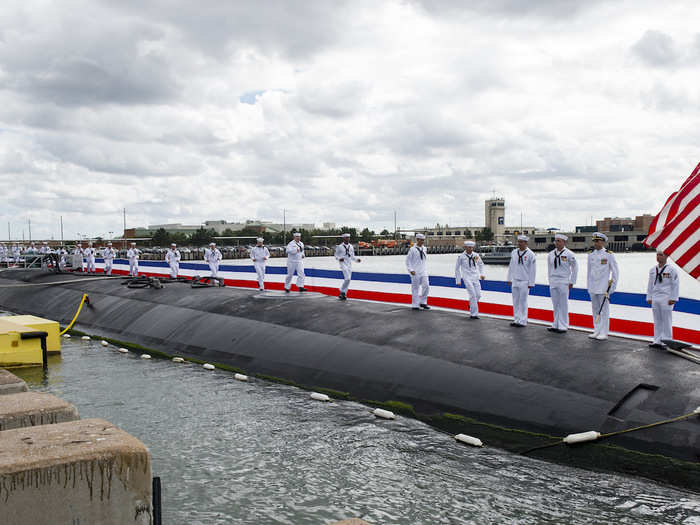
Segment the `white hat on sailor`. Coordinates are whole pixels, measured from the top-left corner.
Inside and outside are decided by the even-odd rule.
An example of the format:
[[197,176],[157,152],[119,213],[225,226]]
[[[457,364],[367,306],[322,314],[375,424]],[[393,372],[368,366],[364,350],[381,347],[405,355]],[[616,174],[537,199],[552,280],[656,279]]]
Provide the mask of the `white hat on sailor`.
[[465,240],[463,244],[465,245],[463,246],[469,246],[473,247],[475,246],[475,242],[471,240]]
[[421,233],[417,233],[415,237],[417,238],[415,239],[425,239],[425,235]]
[[264,239],[262,237],[258,237],[256,240],[256,242],[264,242]]
[[176,247],[177,246],[176,243],[171,243],[172,248],[173,247]]
[[216,243],[215,242],[211,242],[210,241],[209,246],[216,246]]
[[556,239],[564,240],[564,241],[568,240],[568,236],[565,235],[560,233],[556,233],[554,237]]
[[344,238],[350,238],[350,234],[346,232],[347,233],[343,233],[342,236]]
[[525,235],[518,235],[517,240],[519,241],[523,241],[527,242],[529,241],[529,237]]
[[108,242],[107,244],[108,246],[112,246],[112,242]]
[[600,232],[595,232],[592,237],[593,240],[599,239],[605,241],[609,240],[608,239],[606,235]]
[[294,232],[293,235],[294,237],[299,236],[301,236],[301,233],[299,232]]

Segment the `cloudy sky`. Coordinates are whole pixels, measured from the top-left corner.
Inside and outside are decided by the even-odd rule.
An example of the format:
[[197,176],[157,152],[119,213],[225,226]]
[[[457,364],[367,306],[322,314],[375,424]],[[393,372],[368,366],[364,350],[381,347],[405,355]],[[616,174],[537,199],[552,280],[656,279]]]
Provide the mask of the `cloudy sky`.
[[700,161],[700,30],[700,2],[538,0],[264,1],[62,1],[5,0],[0,7],[0,238],[27,234],[27,219],[31,218],[33,238],[60,236],[59,217],[63,217],[65,236],[120,234],[124,207],[129,227],[166,222],[200,223],[208,218],[281,220],[284,207],[289,221],[323,222],[393,229],[393,209],[404,228],[440,223],[484,225],[483,200],[495,192],[506,199],[506,223],[519,225],[521,211],[527,224],[568,228],[604,216],[655,213]]

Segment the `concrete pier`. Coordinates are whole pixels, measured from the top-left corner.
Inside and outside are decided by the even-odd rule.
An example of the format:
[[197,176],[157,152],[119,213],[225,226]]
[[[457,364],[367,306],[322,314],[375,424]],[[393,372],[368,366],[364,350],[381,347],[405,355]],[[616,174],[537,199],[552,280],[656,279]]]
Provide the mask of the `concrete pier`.
[[74,421],[80,419],[78,411],[75,406],[51,394],[32,392],[23,392],[3,396],[0,405],[0,431],[2,431],[39,425],[53,424]]
[[0,515],[4,525],[45,525],[61,523],[76,524],[125,524],[152,525],[152,484],[150,458],[147,448],[137,439],[102,419],[88,419],[80,421],[30,427],[0,432]]
[[10,394],[14,394],[27,391],[28,389],[26,384],[23,380],[6,370],[0,368],[0,395]]

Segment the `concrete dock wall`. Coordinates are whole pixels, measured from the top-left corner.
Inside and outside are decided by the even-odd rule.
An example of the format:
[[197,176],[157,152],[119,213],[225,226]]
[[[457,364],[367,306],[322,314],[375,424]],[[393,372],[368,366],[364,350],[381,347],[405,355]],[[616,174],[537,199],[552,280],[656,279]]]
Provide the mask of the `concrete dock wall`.
[[0,369],[0,395],[13,394],[24,392],[28,390],[26,383],[22,380],[7,370]]
[[47,393],[27,392],[3,395],[0,405],[0,431],[42,425],[60,423],[79,420],[79,413],[75,406],[53,395]]

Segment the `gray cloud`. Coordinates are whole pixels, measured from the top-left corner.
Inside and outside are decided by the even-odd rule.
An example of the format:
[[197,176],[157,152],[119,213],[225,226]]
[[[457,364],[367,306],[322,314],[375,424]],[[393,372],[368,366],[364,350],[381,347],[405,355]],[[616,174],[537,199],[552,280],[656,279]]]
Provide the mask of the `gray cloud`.
[[652,66],[659,67],[673,66],[679,61],[680,55],[675,42],[671,36],[662,32],[653,30],[647,30],[641,38],[633,45],[631,49],[634,54],[644,62]]

